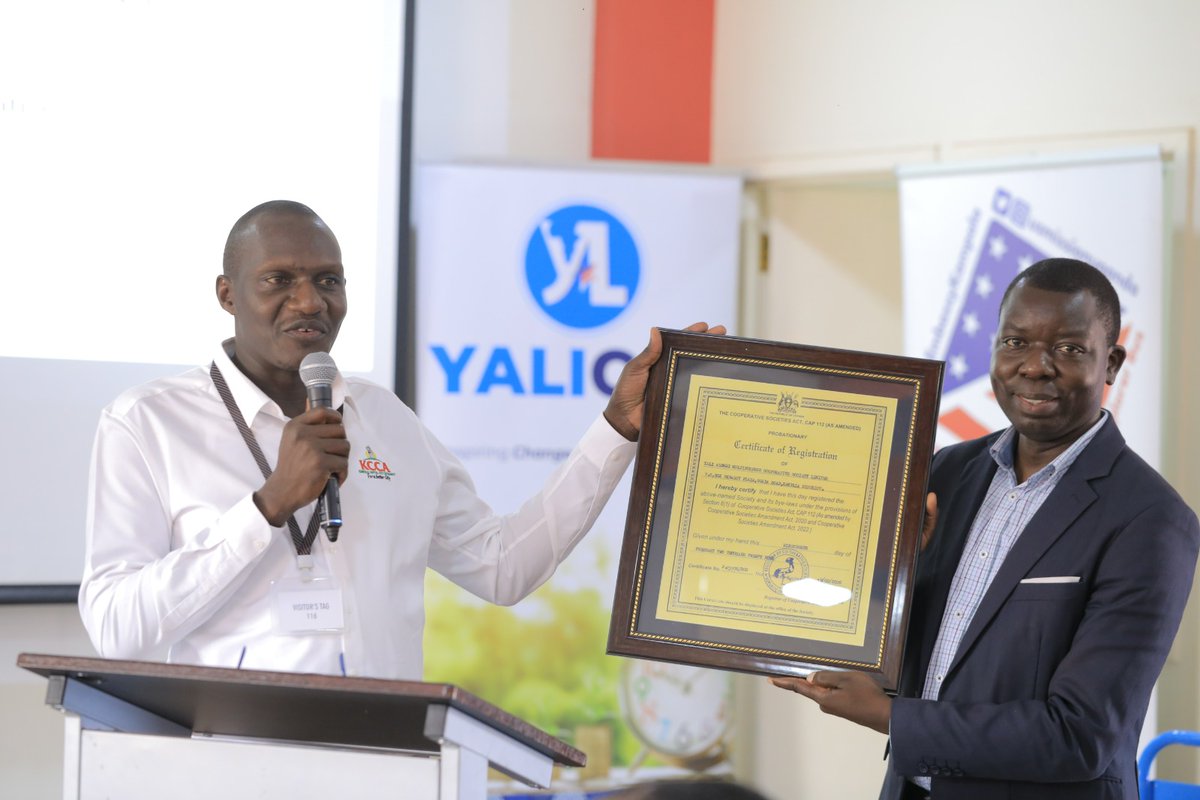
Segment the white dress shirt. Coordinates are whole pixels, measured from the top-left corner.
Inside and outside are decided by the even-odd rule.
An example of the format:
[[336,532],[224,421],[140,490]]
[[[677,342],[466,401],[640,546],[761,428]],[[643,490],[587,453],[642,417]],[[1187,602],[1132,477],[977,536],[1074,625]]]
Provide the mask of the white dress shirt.
[[[349,477],[340,489],[344,524],[336,544],[319,534],[313,547],[314,574],[331,578],[341,587],[345,626],[340,633],[291,634],[278,632],[272,612],[272,583],[301,576],[287,525],[273,529],[251,499],[264,480],[204,367],[126,391],[101,414],[90,471],[85,569],[78,601],[85,627],[101,656],[220,666],[411,679],[422,677],[423,591],[427,565],[483,599],[502,604],[514,604],[546,580],[589,529],[633,457],[635,447],[600,417],[533,498],[512,514],[498,516],[477,495],[465,468],[391,391],[362,379],[339,377],[333,387],[333,406],[341,407],[351,449]],[[281,409],[239,371],[222,348],[215,360],[273,469],[287,418]],[[294,515],[303,531],[315,509],[315,503]]]

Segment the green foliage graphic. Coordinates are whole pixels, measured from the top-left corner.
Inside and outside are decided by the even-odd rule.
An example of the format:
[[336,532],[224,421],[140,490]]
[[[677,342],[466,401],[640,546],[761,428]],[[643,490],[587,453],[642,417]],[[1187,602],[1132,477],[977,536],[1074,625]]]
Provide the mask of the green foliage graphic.
[[594,589],[566,590],[545,585],[514,609],[484,603],[430,572],[426,581],[425,680],[455,684],[565,741],[572,742],[577,725],[604,724],[613,728],[613,765],[628,765],[638,751],[639,745],[621,719],[617,691],[620,659],[605,655],[611,609]]

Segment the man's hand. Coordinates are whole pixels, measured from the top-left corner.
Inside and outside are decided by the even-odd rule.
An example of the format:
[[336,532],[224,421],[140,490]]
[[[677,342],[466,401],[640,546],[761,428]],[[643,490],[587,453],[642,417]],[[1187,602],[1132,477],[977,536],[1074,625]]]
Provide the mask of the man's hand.
[[938,514],[937,501],[937,495],[931,492],[927,494],[926,505],[926,511],[923,523],[920,547],[920,551],[924,552],[932,539],[936,527]]
[[284,428],[274,472],[253,496],[258,509],[272,526],[282,526],[294,512],[315,500],[322,492],[330,475],[336,474],[340,484],[347,479],[350,447],[340,415],[336,411],[326,408],[310,409],[289,421]]
[[[658,328],[652,328],[648,345],[644,350],[628,362],[623,369],[604,412],[605,417],[615,430],[631,441],[637,440],[642,424],[644,397],[649,370],[662,353],[661,335]],[[727,333],[724,325],[709,326],[703,322],[697,322],[684,329],[689,332],[706,333],[721,335]]]
[[770,679],[775,686],[793,691],[815,701],[824,713],[838,716],[885,734],[889,733],[889,728],[892,700],[883,691],[873,678],[861,672],[844,672],[822,671],[810,674],[807,678],[775,677]]

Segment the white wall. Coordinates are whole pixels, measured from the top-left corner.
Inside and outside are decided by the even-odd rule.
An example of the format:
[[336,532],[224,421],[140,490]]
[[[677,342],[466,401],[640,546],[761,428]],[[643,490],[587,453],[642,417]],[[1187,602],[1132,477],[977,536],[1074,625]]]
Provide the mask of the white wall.
[[803,154],[839,153],[968,140],[989,140],[1190,125],[1200,112],[1200,85],[1191,79],[1200,56],[1193,45],[1200,8],[1189,0],[1061,0],[1051,4],[1028,0],[994,4],[973,0],[919,0],[896,4],[884,0],[826,3],[815,0],[718,0],[713,154],[718,162],[742,164]]
[[416,10],[416,49],[414,71],[414,161],[516,160],[576,163],[586,160],[590,152],[590,120],[594,3],[590,0],[418,0]]

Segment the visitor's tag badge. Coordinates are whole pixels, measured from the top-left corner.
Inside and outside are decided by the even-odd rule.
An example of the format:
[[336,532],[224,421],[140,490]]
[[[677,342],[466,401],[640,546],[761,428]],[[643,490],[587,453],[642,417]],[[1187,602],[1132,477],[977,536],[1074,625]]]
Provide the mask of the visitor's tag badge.
[[272,583],[271,590],[276,632],[292,634],[342,632],[344,625],[342,591],[332,577],[312,577],[307,579],[297,578],[280,579]]

